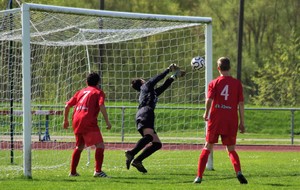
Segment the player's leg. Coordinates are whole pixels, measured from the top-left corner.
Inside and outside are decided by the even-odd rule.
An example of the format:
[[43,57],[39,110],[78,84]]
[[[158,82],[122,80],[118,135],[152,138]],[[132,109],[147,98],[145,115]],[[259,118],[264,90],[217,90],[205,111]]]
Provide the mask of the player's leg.
[[150,146],[146,147],[143,151],[134,161],[141,162],[152,154],[158,150],[162,148],[162,144],[158,136],[154,130],[150,128],[145,128],[144,130],[144,134],[147,135],[151,135],[153,138],[153,140]]
[[[198,163],[197,176],[194,181],[194,183],[201,183],[202,181],[203,174],[205,170],[208,159],[210,152],[212,152],[214,145],[214,144],[218,142],[219,134],[215,133],[214,131],[208,130],[206,132],[206,142],[203,148],[199,157]],[[209,126],[208,127],[209,129]]]
[[143,165],[142,162],[144,159],[148,157],[156,151],[160,149],[162,146],[161,142],[159,138],[153,128],[143,128],[143,132],[144,136],[151,136],[152,138],[152,143],[149,147],[145,148],[141,154],[135,159],[133,161],[131,165],[137,168],[138,170],[139,171],[143,173],[147,173],[147,171]]
[[142,136],[142,138],[136,143],[135,147],[131,150],[127,150],[125,153],[126,159],[126,164],[128,170],[129,168],[131,163],[134,158],[134,156],[148,144],[153,141],[153,136],[150,134],[144,134],[145,125],[141,122],[140,122],[137,124],[138,130]]
[[240,172],[241,170],[240,160],[238,155],[236,151],[235,150],[235,145],[231,145],[227,146],[227,149],[229,157],[236,173]]
[[222,136],[222,141],[223,145],[226,145],[227,147],[228,154],[231,162],[233,166],[236,173],[236,175],[238,179],[241,184],[246,184],[248,183],[246,179],[243,175],[241,170],[241,166],[239,157],[236,151],[235,150],[236,137],[235,136],[231,137],[226,137]]
[[100,130],[98,130],[96,131],[90,132],[88,133],[84,136],[85,140],[87,146],[90,146],[95,145],[96,150],[95,151],[95,166],[94,177],[107,177],[107,175],[102,171],[102,167],[104,158],[104,152],[105,146],[103,140],[102,134],[101,134]]
[[150,133],[146,133],[144,132],[148,130],[148,128],[143,128],[142,138],[136,143],[135,147],[131,150],[130,149],[130,153],[134,156],[135,155],[141,150],[148,144],[153,141],[153,135]]
[[84,148],[85,144],[83,137],[81,134],[77,134],[75,135],[76,139],[76,146],[74,150],[73,149],[71,164],[71,171],[69,175],[70,176],[79,176],[79,174],[77,172],[77,167],[80,159],[81,153]]
[[242,173],[241,168],[240,160],[238,155],[236,151],[235,150],[235,146],[233,145],[229,146],[227,146],[228,153],[232,164],[236,173],[237,178],[241,184],[246,184],[248,183],[246,179]]
[[208,159],[210,153],[213,149],[214,144],[212,143],[210,143],[206,142],[203,149],[202,149],[201,153],[199,157],[198,163],[197,176],[194,181],[194,183],[201,183],[202,181],[203,174],[205,170]]
[[102,143],[98,143],[94,146],[96,147],[95,154],[95,168],[94,177],[108,177],[105,172],[102,171],[102,167],[104,159],[104,151],[105,147],[103,141]]
[[94,146],[96,147],[95,154],[95,172],[101,172],[102,170],[102,166],[104,158],[104,151],[105,147],[103,141],[102,143],[98,143]]

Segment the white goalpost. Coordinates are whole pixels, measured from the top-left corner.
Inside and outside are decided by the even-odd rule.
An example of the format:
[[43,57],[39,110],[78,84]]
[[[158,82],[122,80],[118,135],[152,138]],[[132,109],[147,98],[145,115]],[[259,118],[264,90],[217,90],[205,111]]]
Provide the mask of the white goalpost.
[[[5,172],[9,175],[15,175],[16,171],[22,172],[24,176],[31,178],[34,171],[54,169],[68,172],[71,155],[75,140],[71,129],[66,130],[62,129],[63,117],[62,111],[67,100],[78,90],[86,86],[85,80],[88,73],[92,71],[98,72],[101,77],[101,87],[106,95],[106,105],[113,128],[107,133],[101,114],[99,116],[99,124],[104,137],[106,149],[123,153],[122,156],[110,156],[108,152],[103,166],[115,170],[125,169],[119,164],[124,162],[124,150],[131,147],[140,137],[136,130],[134,118],[137,106],[137,93],[130,87],[130,83],[133,78],[141,77],[147,79],[160,73],[172,63],[175,63],[188,72],[186,76],[175,81],[169,89],[161,95],[156,110],[157,117],[155,125],[166,150],[184,150],[199,151],[205,141],[205,123],[202,119],[203,110],[208,83],[212,80],[212,19],[208,17],[201,17],[149,14],[85,9],[35,4],[22,4],[21,8],[4,11],[0,11],[0,72],[2,77],[0,81],[1,106],[0,115],[1,120],[0,137],[0,173]],[[205,57],[206,67],[202,70],[192,70],[190,63],[191,59],[196,56]],[[86,150],[87,160],[83,161],[86,167],[93,162],[93,147]],[[207,164],[207,169],[213,169],[212,153]],[[172,158],[168,158],[168,162],[172,162]],[[47,134],[46,138],[40,137]]]

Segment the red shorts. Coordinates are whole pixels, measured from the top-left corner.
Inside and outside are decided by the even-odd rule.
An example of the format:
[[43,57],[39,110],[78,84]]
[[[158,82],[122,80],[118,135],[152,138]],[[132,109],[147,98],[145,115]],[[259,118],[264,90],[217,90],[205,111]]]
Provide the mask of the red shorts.
[[218,143],[218,139],[220,135],[221,137],[222,144],[228,146],[237,144],[236,143],[236,135],[222,135],[213,133],[209,133],[209,131],[206,135],[206,141],[209,143],[213,143],[211,144]]
[[90,146],[101,143],[103,143],[103,138],[101,133],[100,130],[99,131],[95,131],[82,134],[81,133],[77,134],[75,134],[76,142],[76,146],[83,145],[85,144],[87,147]]

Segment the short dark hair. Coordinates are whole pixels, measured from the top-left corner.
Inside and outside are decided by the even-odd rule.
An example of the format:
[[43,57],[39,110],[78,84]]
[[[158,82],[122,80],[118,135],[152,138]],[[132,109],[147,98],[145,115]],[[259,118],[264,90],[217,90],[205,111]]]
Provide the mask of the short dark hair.
[[95,86],[99,83],[100,79],[99,73],[98,75],[96,72],[91,72],[87,77],[87,82],[88,86]]
[[131,83],[131,87],[138,91],[140,91],[140,88],[143,84],[143,79],[133,79]]
[[230,70],[230,62],[229,58],[225,57],[220,57],[217,62],[218,66],[219,67],[221,71],[226,71]]

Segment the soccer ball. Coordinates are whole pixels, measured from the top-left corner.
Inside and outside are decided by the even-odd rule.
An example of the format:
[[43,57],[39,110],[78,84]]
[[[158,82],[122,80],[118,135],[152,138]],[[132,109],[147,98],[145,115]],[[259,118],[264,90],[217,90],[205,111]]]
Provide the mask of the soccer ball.
[[194,57],[191,61],[191,65],[193,70],[199,70],[205,67],[205,61],[203,57],[197,56],[198,57]]

